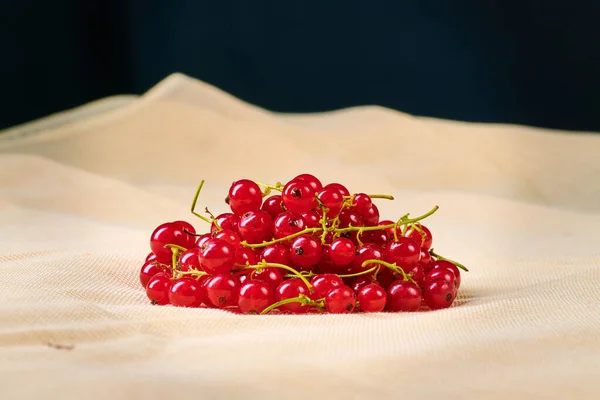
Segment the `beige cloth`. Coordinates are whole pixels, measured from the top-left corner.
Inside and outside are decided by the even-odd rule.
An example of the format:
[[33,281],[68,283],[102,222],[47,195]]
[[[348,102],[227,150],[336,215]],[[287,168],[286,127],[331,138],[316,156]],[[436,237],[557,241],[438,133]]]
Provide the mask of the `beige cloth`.
[[[517,126],[471,124],[420,118],[376,107],[364,107],[310,116],[272,114],[244,103],[206,84],[175,74],[142,97],[110,99],[0,135],[0,399],[154,399],[177,398],[210,399],[599,399],[600,391],[600,135],[548,131]],[[207,180],[200,202],[216,213],[225,211],[224,195],[231,181],[244,177],[272,183],[305,172],[317,174],[324,182],[341,181],[353,191],[392,193],[397,201],[378,201],[383,216],[393,219],[407,212],[417,215],[439,204],[440,210],[428,220],[436,250],[469,266],[455,307],[443,311],[408,314],[289,316],[238,316],[219,311],[150,306],[138,281],[139,268],[149,249],[148,238],[153,228],[161,222],[183,218],[193,221],[198,231],[207,228],[189,214],[189,204],[198,181]]]

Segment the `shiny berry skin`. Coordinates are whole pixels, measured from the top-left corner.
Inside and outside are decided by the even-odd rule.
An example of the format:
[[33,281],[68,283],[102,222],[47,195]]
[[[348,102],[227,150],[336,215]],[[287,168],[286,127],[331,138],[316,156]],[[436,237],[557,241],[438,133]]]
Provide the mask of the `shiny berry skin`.
[[292,240],[289,253],[291,261],[297,266],[302,268],[309,269],[319,263],[322,255],[322,245],[319,239],[310,235],[302,235]]
[[350,285],[351,288],[357,293],[359,292],[361,288],[367,285],[374,283],[379,285],[379,283],[374,280],[372,276],[373,275],[364,275],[356,277],[355,277]]
[[266,212],[270,215],[273,220],[281,213],[285,211],[282,206],[282,195],[273,195],[265,199],[261,207],[261,210]]
[[282,269],[273,267],[268,267],[263,269],[260,271],[256,270],[252,276],[252,280],[260,280],[266,283],[274,290],[280,285],[284,278],[283,276]]
[[423,231],[423,235],[412,226],[409,229],[409,233],[408,237],[412,238],[415,242],[419,244],[422,249],[427,250],[431,249],[432,243],[432,234],[430,230],[426,227],[422,225],[418,224],[419,228]]
[[426,285],[423,291],[423,298],[426,304],[430,309],[435,310],[447,308],[451,306],[455,299],[457,294],[456,289],[453,284],[451,284],[444,279],[434,280],[435,281],[426,282]]
[[305,222],[305,227],[308,228],[314,228],[322,226],[320,221],[321,217],[316,211],[310,210],[312,211],[305,212],[301,214],[301,215]]
[[238,302],[238,306],[241,312],[245,314],[259,314],[270,305],[274,303],[274,290],[270,285],[263,281],[259,280],[251,280],[241,285],[239,291]]
[[240,284],[238,279],[234,275],[227,273],[216,275],[209,279],[206,285],[206,295],[211,304],[215,307],[220,308],[235,306],[238,302],[239,288]]
[[329,248],[329,258],[334,265],[339,266],[344,266],[348,265],[352,263],[356,255],[356,247],[353,242],[349,239],[340,237],[333,240]]
[[208,240],[212,239],[213,237],[211,233],[207,233],[197,237],[196,241],[196,245],[195,247],[202,249],[205,244]]
[[213,238],[219,239],[223,239],[229,243],[235,248],[239,247],[241,241],[239,236],[236,232],[229,230],[223,229],[223,230],[216,232],[213,234]]
[[310,174],[301,174],[292,179],[293,180],[297,180],[302,181],[309,184],[313,190],[313,194],[321,190],[323,186],[319,179],[314,176]]
[[338,190],[343,196],[349,196],[350,194],[349,190],[343,185],[338,183],[330,183],[326,185],[325,184],[324,188],[334,188]]
[[[275,302],[298,297],[301,294],[308,296],[310,294],[308,289],[304,282],[299,278],[292,278],[284,281],[278,286],[275,292]],[[310,307],[301,305],[299,302],[292,302],[276,307],[281,311],[299,314],[306,313]]]
[[425,277],[423,281],[425,286],[426,285],[431,282],[438,280],[443,280],[447,282],[454,287],[457,287],[455,274],[449,269],[445,268],[438,268],[436,269],[431,269]]
[[368,213],[373,203],[371,199],[367,194],[363,193],[359,193],[354,196],[353,203],[352,201],[354,211],[361,215]]
[[[224,230],[230,230],[234,232],[238,233],[238,226],[240,217],[232,213],[225,213],[218,215],[215,219],[219,227]],[[211,234],[218,230],[218,229],[214,222],[211,225]]]
[[[394,239],[394,227],[390,227],[392,228],[388,228],[384,229],[384,231],[387,235],[389,239],[389,241],[393,241]],[[381,221],[376,225],[381,226],[391,225],[396,223],[396,221],[386,220],[382,220],[384,221]],[[396,232],[399,237],[401,234],[401,230],[397,228]]]
[[233,269],[235,262],[235,248],[225,240],[213,238],[206,242],[205,245],[204,250],[200,253],[199,258],[200,265],[203,270],[212,275],[225,273]]
[[409,281],[396,280],[390,284],[387,290],[387,303],[386,305],[388,310],[394,312],[398,312],[402,311],[407,312],[417,311],[421,307],[422,299],[422,293],[420,287]]
[[276,243],[264,247],[259,257],[259,261],[263,260],[268,263],[275,263],[279,264],[290,265],[291,261],[289,251],[289,247],[280,243]]
[[[364,271],[372,268],[378,265],[374,263],[365,265],[363,267],[362,263],[368,260],[383,260],[384,256],[384,251],[381,247],[371,244],[366,244],[363,246],[356,249],[356,255],[351,267],[352,272],[356,273]],[[381,270],[386,269],[385,267],[381,267]]]
[[237,215],[242,215],[250,211],[257,211],[261,208],[262,202],[262,192],[259,186],[253,181],[246,179],[242,179],[233,183],[229,190],[227,201],[233,213]]
[[378,275],[377,281],[383,288],[387,289],[391,283],[398,279],[402,279],[402,275],[400,274],[396,274],[390,269],[383,266],[380,268],[380,272]]
[[424,281],[424,277],[425,275],[422,267],[420,261],[413,266],[410,270],[406,271],[406,273],[410,273],[412,278],[419,287],[423,287]]
[[321,257],[317,266],[317,269],[322,273],[344,274],[349,273],[349,266],[338,266],[333,263],[330,258],[331,250],[328,246],[322,246]]
[[153,253],[151,252],[146,256],[145,261],[145,262],[154,261],[156,261],[156,255]]
[[355,310],[356,304],[356,296],[353,290],[347,286],[343,285],[332,289],[325,298],[325,304],[327,312],[332,313],[338,314],[351,313]]
[[400,236],[397,241],[390,243],[387,248],[385,262],[394,263],[406,272],[410,270],[420,259],[420,248],[415,241],[407,237]]
[[329,187],[330,188],[324,188],[318,192],[318,198],[328,210],[326,215],[333,218],[338,215],[342,208],[344,200],[342,194],[337,189]]
[[250,244],[258,244],[270,240],[273,232],[273,220],[266,212],[258,210],[260,211],[251,211],[244,214],[240,219],[238,227],[240,238]]
[[374,204],[372,204],[370,208],[365,213],[361,213],[362,219],[363,217],[364,226],[375,226],[378,224],[380,215],[379,212],[378,207]]
[[301,215],[293,212],[287,211],[279,214],[273,222],[273,237],[276,239],[280,239],[292,235],[305,229],[306,225],[305,221]]
[[431,268],[432,268],[434,260],[433,259],[431,255],[428,251],[421,248],[420,254],[420,258],[419,262],[421,263],[424,273],[428,273]]
[[165,248],[165,245],[171,244],[180,246],[188,249],[195,246],[195,237],[187,234],[179,224],[169,223],[165,223],[157,227],[153,232],[150,239],[150,246],[152,251],[156,256],[157,261],[161,263],[170,265],[172,262],[172,252],[170,248]]
[[455,285],[457,289],[460,287],[461,281],[461,275],[460,271],[456,265],[451,262],[444,260],[437,260],[433,262],[432,261],[430,271],[441,269],[445,269],[451,271],[455,276]]
[[235,265],[241,266],[250,265],[256,265],[258,262],[259,255],[251,248],[239,246],[235,251]]
[[370,231],[364,231],[360,236],[361,242],[375,244],[383,248],[387,247],[389,239],[388,234],[383,230],[374,230]]
[[324,298],[332,290],[337,287],[345,285],[344,283],[338,275],[334,274],[317,274],[312,278],[310,282],[313,286],[314,298]]
[[153,276],[149,281],[146,287],[146,291],[147,297],[151,300],[152,304],[159,305],[165,305],[169,304],[169,292],[172,282],[172,278],[170,273],[166,272],[162,272]]
[[178,269],[181,271],[201,270],[200,262],[199,261],[199,257],[201,253],[201,249],[197,247],[189,249],[181,254],[179,260],[179,265]]
[[362,217],[355,211],[351,209],[345,209],[340,212],[339,217],[340,223],[338,228],[346,228],[350,226],[355,227],[359,227],[364,226],[364,222]]
[[194,227],[188,222],[180,220],[176,221],[174,221],[173,224],[177,224],[181,226],[184,230],[192,234],[192,235],[196,234],[196,231]]
[[379,284],[375,283],[371,283],[362,286],[358,291],[356,291],[360,309],[364,312],[381,312],[385,308],[387,301],[387,293]]
[[140,271],[140,281],[141,285],[145,288],[152,277],[153,278],[156,274],[163,272],[168,274],[169,269],[168,267],[151,260],[152,261],[146,261],[143,265]]
[[287,183],[282,190],[282,205],[289,211],[300,214],[309,211],[318,207],[318,203],[316,198],[315,193],[310,184],[304,181],[293,180]]
[[196,280],[189,278],[184,278],[174,281],[172,284],[169,291],[169,300],[172,305],[180,307],[199,307],[204,301],[205,294],[204,293],[204,288],[202,284]]

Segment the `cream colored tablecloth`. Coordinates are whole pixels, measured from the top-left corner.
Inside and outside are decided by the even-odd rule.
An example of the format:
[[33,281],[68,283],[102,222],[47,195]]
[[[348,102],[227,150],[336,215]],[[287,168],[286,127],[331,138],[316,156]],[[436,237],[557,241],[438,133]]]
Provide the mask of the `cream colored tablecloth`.
[[[598,399],[600,394],[600,135],[539,130],[525,127],[461,123],[420,118],[376,107],[364,107],[317,115],[278,115],[258,109],[202,83],[174,74],[144,96],[110,99],[24,127],[0,133],[0,399],[160,399],[173,398],[208,399]],[[325,181],[342,181],[353,191],[392,193],[397,201],[378,203],[384,217],[396,218],[405,213],[420,214],[439,204],[440,210],[429,220],[436,250],[469,265],[456,306],[445,311],[410,314],[299,316],[238,316],[219,311],[150,306],[138,281],[139,267],[149,250],[148,239],[153,227],[165,221],[184,218],[193,221],[198,231],[207,228],[187,211],[198,181],[207,179],[200,201],[216,213],[225,211],[224,195],[231,181],[243,177],[273,182],[305,172],[314,173]]]

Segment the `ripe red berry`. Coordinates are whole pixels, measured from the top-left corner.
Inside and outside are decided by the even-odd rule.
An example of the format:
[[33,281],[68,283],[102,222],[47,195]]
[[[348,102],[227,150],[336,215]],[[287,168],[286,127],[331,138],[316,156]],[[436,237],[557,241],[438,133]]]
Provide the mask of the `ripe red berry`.
[[396,280],[390,284],[387,290],[387,309],[394,312],[402,311],[407,312],[417,311],[420,307],[422,302],[422,293],[420,287],[409,281]]
[[178,270],[182,271],[201,270],[199,259],[201,253],[201,249],[197,247],[189,249],[181,254],[179,260],[179,265]]
[[207,233],[197,237],[195,247],[202,249],[205,244],[208,240],[212,239],[213,237],[211,233]]
[[280,243],[276,243],[264,247],[259,258],[259,262],[264,260],[267,263],[274,263],[279,264],[290,265],[291,261],[289,252],[289,248],[285,245]]
[[278,215],[284,211],[282,204],[282,199],[281,195],[273,195],[265,199],[261,207],[261,210],[266,212],[270,215],[272,219],[275,219]]
[[[383,230],[387,235],[389,239],[389,241],[393,241],[395,237],[394,236],[394,229],[392,226],[391,228],[387,228]],[[381,226],[391,225],[396,223],[395,221],[387,220],[382,220],[384,221],[381,221],[376,225]],[[397,236],[401,236],[401,229],[396,229],[396,232]]]
[[194,227],[188,222],[180,220],[176,221],[174,221],[173,224],[177,224],[181,226],[183,229],[193,235],[196,234],[196,231]]
[[329,251],[329,258],[334,265],[339,266],[345,266],[351,264],[354,259],[356,255],[356,248],[353,242],[349,239],[340,237],[341,238],[334,239],[330,246]]
[[154,261],[156,261],[156,255],[153,253],[151,252],[146,256],[145,261],[145,262]]
[[[278,286],[275,292],[275,302],[298,297],[301,294],[308,296],[309,295],[309,291],[305,283],[299,278],[292,278],[284,281]],[[298,314],[305,313],[309,310],[310,306],[304,306],[298,302],[292,302],[280,305],[277,308],[282,311]]]
[[429,273],[425,276],[424,280],[424,284],[426,285],[431,282],[438,280],[443,280],[447,282],[452,286],[456,287],[456,277],[453,271],[449,269],[445,268],[438,268],[436,269],[431,269]]
[[404,269],[405,272],[411,269],[420,259],[420,248],[416,242],[410,238],[400,236],[398,240],[389,244],[386,253],[386,261],[390,263],[394,263],[398,266]]
[[242,266],[249,265],[253,265],[257,264],[258,260],[258,255],[253,249],[246,247],[239,246],[235,252],[235,265]]
[[344,200],[342,194],[337,189],[330,187],[324,188],[318,192],[318,198],[328,210],[326,216],[332,218],[338,215],[342,208]]
[[301,215],[304,220],[306,225],[304,226],[307,228],[313,228],[320,227],[321,225],[321,220],[320,222],[321,217],[316,211],[310,210],[312,211],[305,212],[301,214]]
[[378,224],[380,215],[379,212],[378,207],[374,204],[372,204],[370,208],[365,212],[360,214],[363,218],[364,226],[375,226]]
[[373,203],[371,199],[367,194],[363,193],[359,193],[354,196],[353,203],[352,201],[354,211],[361,215],[368,214],[371,207]]
[[206,242],[204,250],[200,253],[199,260],[201,268],[209,274],[218,274],[225,273],[233,269],[235,262],[235,248],[225,240],[213,238]]
[[347,286],[343,285],[332,289],[325,298],[325,304],[327,312],[339,314],[344,313],[350,313],[354,311],[356,306],[356,296],[353,290]]
[[261,269],[260,271],[256,270],[253,275],[253,280],[260,280],[266,283],[274,290],[280,285],[284,278],[283,279],[282,269],[278,268],[270,267]]
[[155,261],[146,261],[143,265],[140,271],[140,281],[141,285],[145,288],[152,277],[159,273],[163,272],[167,273],[169,270],[167,266],[162,265]]
[[203,285],[196,280],[189,278],[183,278],[173,282],[169,291],[169,300],[172,305],[180,307],[200,307],[204,300],[205,295]]
[[423,268],[424,273],[428,273],[429,271],[432,267],[433,261],[434,261],[430,253],[426,250],[422,248],[421,249],[420,254],[420,258],[419,262],[420,262]]
[[356,291],[360,309],[365,312],[381,312],[385,308],[387,300],[387,293],[379,284],[375,283],[371,283],[362,286],[358,291]]
[[213,234],[213,238],[225,240],[235,248],[239,247],[241,241],[239,235],[235,232],[231,230],[229,230],[223,229],[223,230],[216,232]]
[[244,214],[240,219],[238,227],[240,238],[250,244],[258,244],[270,240],[273,232],[273,222],[270,215],[263,211],[259,210],[257,211],[250,211]]
[[262,193],[258,185],[253,181],[246,179],[235,181],[231,186],[227,197],[227,201],[233,213],[237,215],[241,215],[251,211],[258,211],[262,204]]
[[420,261],[413,266],[410,270],[406,271],[406,273],[410,273],[413,280],[414,280],[418,287],[423,287],[424,283],[424,277],[425,275],[422,267]]
[[280,239],[292,235],[305,229],[306,225],[305,221],[301,215],[293,212],[287,211],[279,214],[273,222],[273,237],[276,239]]
[[383,248],[386,248],[388,244],[389,238],[385,230],[375,230],[371,231],[363,231],[359,238],[361,242],[375,244]]
[[185,233],[181,225],[172,223],[164,223],[157,227],[153,232],[150,239],[150,246],[152,251],[156,256],[156,258],[160,263],[170,265],[172,262],[172,250],[164,246],[171,244],[179,246],[188,249],[195,246],[195,237]]
[[358,293],[362,287],[363,287],[370,284],[375,283],[379,285],[379,283],[374,280],[372,276],[373,275],[363,275],[357,277],[352,280],[351,287],[355,292],[356,293]]
[[427,227],[420,224],[417,224],[419,228],[423,231],[423,235],[418,231],[412,225],[409,231],[408,237],[412,238],[415,242],[419,244],[421,248],[425,250],[429,250],[432,245],[432,233]]
[[304,235],[294,238],[290,246],[290,260],[297,266],[305,269],[309,269],[312,267],[317,265],[321,258],[322,254],[322,246],[319,239],[310,235]]
[[349,196],[350,194],[349,190],[343,185],[339,183],[330,183],[326,185],[325,184],[324,188],[334,188],[338,190],[343,196]]
[[310,184],[304,181],[294,180],[287,183],[282,190],[282,205],[288,210],[300,214],[311,210],[317,208],[318,204],[315,194],[316,194]]
[[451,306],[456,297],[456,289],[454,285],[442,279],[427,282],[423,292],[423,298],[426,304],[430,309],[435,310],[447,308]]
[[[378,246],[371,244],[366,244],[363,246],[356,249],[356,255],[351,267],[352,272],[357,273],[370,269],[376,266],[376,264],[372,264],[362,265],[365,261],[370,260],[383,260],[385,254],[383,249]],[[381,267],[382,270],[386,267]]]
[[323,298],[332,290],[337,287],[345,285],[344,283],[338,275],[334,274],[317,274],[312,278],[310,283],[313,285],[314,297],[318,299]]
[[160,272],[162,273],[155,274],[149,281],[146,287],[146,291],[147,297],[151,300],[152,304],[159,305],[167,305],[169,302],[169,292],[172,282],[172,278],[170,273],[164,272]]
[[431,271],[439,269],[445,269],[450,271],[454,274],[455,278],[455,283],[457,290],[460,286],[461,282],[461,275],[460,271],[456,265],[451,262],[444,260],[436,260],[431,263],[430,270]]
[[350,226],[355,227],[359,227],[364,226],[364,222],[362,217],[355,211],[351,209],[345,209],[340,212],[339,217],[340,224],[339,225],[340,228],[346,228]]
[[302,181],[309,184],[311,187],[314,194],[322,189],[322,184],[319,179],[314,176],[310,174],[301,174],[292,179],[293,180],[297,180]]
[[[219,215],[215,218],[216,222],[221,229],[231,230],[232,231],[238,233],[238,226],[240,217],[232,213],[224,213]],[[211,234],[219,230],[214,222],[211,225]]]
[[214,275],[206,284],[206,294],[212,305],[218,308],[230,307],[237,305],[238,301],[239,289],[240,284],[238,279],[234,275],[227,273]]
[[238,302],[238,306],[241,312],[245,314],[259,314],[270,305],[274,303],[274,292],[271,286],[265,282],[260,280],[250,280],[241,286],[239,290]]

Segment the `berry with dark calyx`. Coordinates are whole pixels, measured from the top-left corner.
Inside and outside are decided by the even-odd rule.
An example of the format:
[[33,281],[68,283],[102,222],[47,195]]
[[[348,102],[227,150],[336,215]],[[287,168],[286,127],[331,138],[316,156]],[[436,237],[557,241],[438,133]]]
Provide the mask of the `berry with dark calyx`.
[[273,195],[265,199],[261,207],[261,210],[266,212],[270,215],[272,219],[275,219],[278,215],[284,211],[282,204],[282,195]]
[[344,200],[343,195],[337,189],[329,187],[330,188],[324,188],[319,191],[317,196],[318,198],[328,210],[326,214],[328,216],[337,216],[341,210],[343,206]]
[[231,307],[237,305],[238,301],[240,283],[238,278],[229,273],[224,273],[213,276],[206,284],[206,295],[212,305],[217,308]]
[[457,287],[456,283],[457,281],[455,274],[451,270],[444,268],[439,268],[435,269],[431,269],[424,279],[424,284],[426,285],[431,282],[438,280],[443,280],[447,282],[454,287]]
[[245,314],[259,314],[270,305],[274,303],[274,289],[267,283],[260,280],[251,280],[241,285],[239,291],[238,302],[238,306],[241,312]]
[[289,265],[291,264],[290,254],[289,251],[289,247],[283,244],[279,243],[275,243],[264,247],[259,257],[259,261],[263,261],[263,260],[267,263],[271,263]]
[[310,174],[301,174],[292,179],[293,180],[297,180],[302,181],[309,184],[310,185],[313,192],[314,193],[315,193],[321,190],[323,186],[319,179],[314,176]]
[[145,288],[150,280],[157,274],[162,272],[167,273],[169,272],[169,268],[166,266],[159,263],[155,261],[146,261],[143,265],[140,271],[140,281],[141,285]]
[[169,300],[172,305],[180,307],[199,307],[204,301],[205,294],[203,286],[197,280],[185,277],[172,282],[169,292]]
[[250,211],[257,211],[261,208],[262,202],[262,192],[259,186],[253,181],[246,179],[242,179],[233,183],[231,186],[227,197],[229,206],[234,214],[238,215],[242,215]]
[[239,236],[236,232],[229,230],[227,230],[223,229],[223,230],[216,232],[213,234],[213,238],[219,239],[223,239],[229,243],[235,248],[239,247],[241,241]]
[[292,235],[301,231],[306,228],[306,223],[303,217],[299,214],[293,212],[287,211],[279,214],[273,222],[273,237],[276,239],[280,239]]
[[236,256],[234,247],[226,241],[222,239],[217,239],[213,238],[206,242],[204,250],[200,253],[199,258],[200,265],[203,270],[212,275],[225,273],[233,269]]
[[456,265],[451,262],[444,260],[437,260],[431,263],[430,272],[439,269],[445,269],[450,271],[454,274],[455,278],[455,285],[457,289],[460,287],[461,281],[461,275],[460,271]]
[[172,282],[172,278],[170,273],[166,272],[162,272],[154,275],[148,282],[146,288],[146,292],[147,296],[153,304],[158,305],[165,305],[169,304],[169,292]]
[[453,303],[456,297],[456,287],[443,279],[436,280],[427,282],[423,291],[423,298],[426,305],[432,310],[437,310],[450,307]]
[[329,258],[334,265],[339,266],[344,266],[348,265],[352,263],[356,255],[356,247],[353,242],[349,239],[340,237],[332,241],[329,250]]
[[324,188],[334,188],[338,190],[343,196],[349,196],[350,194],[349,190],[343,185],[339,183],[330,183],[326,185],[325,184]]
[[310,184],[304,181],[292,180],[285,185],[282,191],[282,205],[288,210],[300,214],[309,211],[318,207],[318,203],[315,194],[315,192]]
[[381,312],[385,308],[387,301],[387,293],[379,284],[375,283],[372,283],[361,286],[357,292],[357,299],[360,305],[359,307],[362,311],[367,312]]
[[251,248],[241,246],[236,249],[235,254],[235,265],[239,266],[254,265],[259,261],[259,255]]
[[396,274],[393,270],[383,266],[380,268],[380,272],[378,275],[377,281],[383,288],[387,289],[391,283],[398,279],[403,279],[402,275]]
[[[358,273],[370,269],[375,265],[368,265],[364,266],[362,265],[365,261],[370,260],[383,260],[385,254],[384,250],[380,247],[376,245],[370,244],[366,244],[361,247],[357,248],[355,258],[351,266],[351,271],[354,273]],[[380,271],[387,268],[382,266]]]
[[364,213],[359,214],[363,217],[364,226],[375,226],[378,224],[380,215],[379,212],[378,207],[374,204],[372,204],[370,208]]
[[413,282],[396,280],[390,284],[387,290],[387,308],[389,311],[398,312],[402,311],[407,312],[417,311],[421,307],[422,299],[422,293],[420,288],[415,284]]
[[339,225],[340,228],[346,228],[350,226],[355,227],[359,227],[364,226],[364,222],[362,217],[355,211],[351,209],[345,209],[340,212],[339,217],[340,224]]
[[166,223],[157,227],[153,232],[150,239],[150,246],[152,251],[156,256],[156,260],[161,263],[170,265],[172,262],[172,250],[164,246],[169,245],[176,245],[188,249],[195,246],[195,237],[184,232],[180,224]]
[[195,248],[196,247],[202,249],[207,241],[213,238],[212,234],[211,233],[207,233],[197,237]]
[[318,264],[322,256],[322,246],[319,239],[311,235],[302,235],[292,240],[289,253],[291,261],[297,266],[304,269],[309,269]]
[[337,287],[345,285],[344,283],[338,275],[334,274],[326,274],[318,274],[313,277],[310,282],[313,287],[314,294],[317,299],[325,297],[330,291]]
[[405,272],[411,269],[420,259],[420,248],[416,242],[410,238],[400,236],[398,240],[393,242],[388,245],[386,253],[385,261],[393,264],[394,263],[398,266],[404,269]]
[[301,214],[301,215],[305,222],[305,227],[308,228],[314,228],[322,226],[320,221],[321,217],[316,211],[312,210],[311,211],[305,212]]
[[425,226],[420,224],[415,224],[423,231],[422,235],[414,226],[410,226],[407,236],[413,239],[417,243],[425,250],[429,250],[432,245],[432,234],[430,230]]
[[252,279],[255,280],[260,280],[266,283],[274,290],[283,282],[284,278],[280,268],[269,267],[259,270],[255,270]]
[[197,247],[188,249],[188,250],[180,254],[179,261],[179,265],[178,270],[185,272],[193,270],[201,270],[199,258],[202,250]]
[[271,239],[273,231],[273,220],[266,212],[258,210],[260,211],[250,211],[241,216],[238,228],[239,234],[241,239],[249,244],[258,244]]
[[361,215],[368,214],[369,211],[373,203],[372,202],[371,197],[364,193],[355,194],[352,203],[354,211]]
[[215,218],[216,224],[214,222],[211,225],[211,233],[212,233],[218,230],[217,225],[222,229],[230,230],[234,232],[238,233],[238,226],[240,218],[239,216],[232,213],[222,213]]
[[[295,298],[301,295],[309,296],[309,290],[304,282],[299,278],[292,278],[283,281],[277,288],[275,292],[275,302],[279,302],[283,300]],[[280,305],[277,307],[280,311],[298,314],[307,313],[310,307],[303,305],[299,302],[292,302]]]
[[360,234],[358,238],[361,242],[365,243],[369,243],[377,245],[383,248],[386,248],[388,244],[389,238],[385,230],[372,230],[370,231],[365,231]]
[[331,313],[340,314],[351,313],[355,310],[356,304],[356,296],[354,292],[350,287],[343,285],[334,288],[329,292],[325,298],[325,304],[327,312]]

